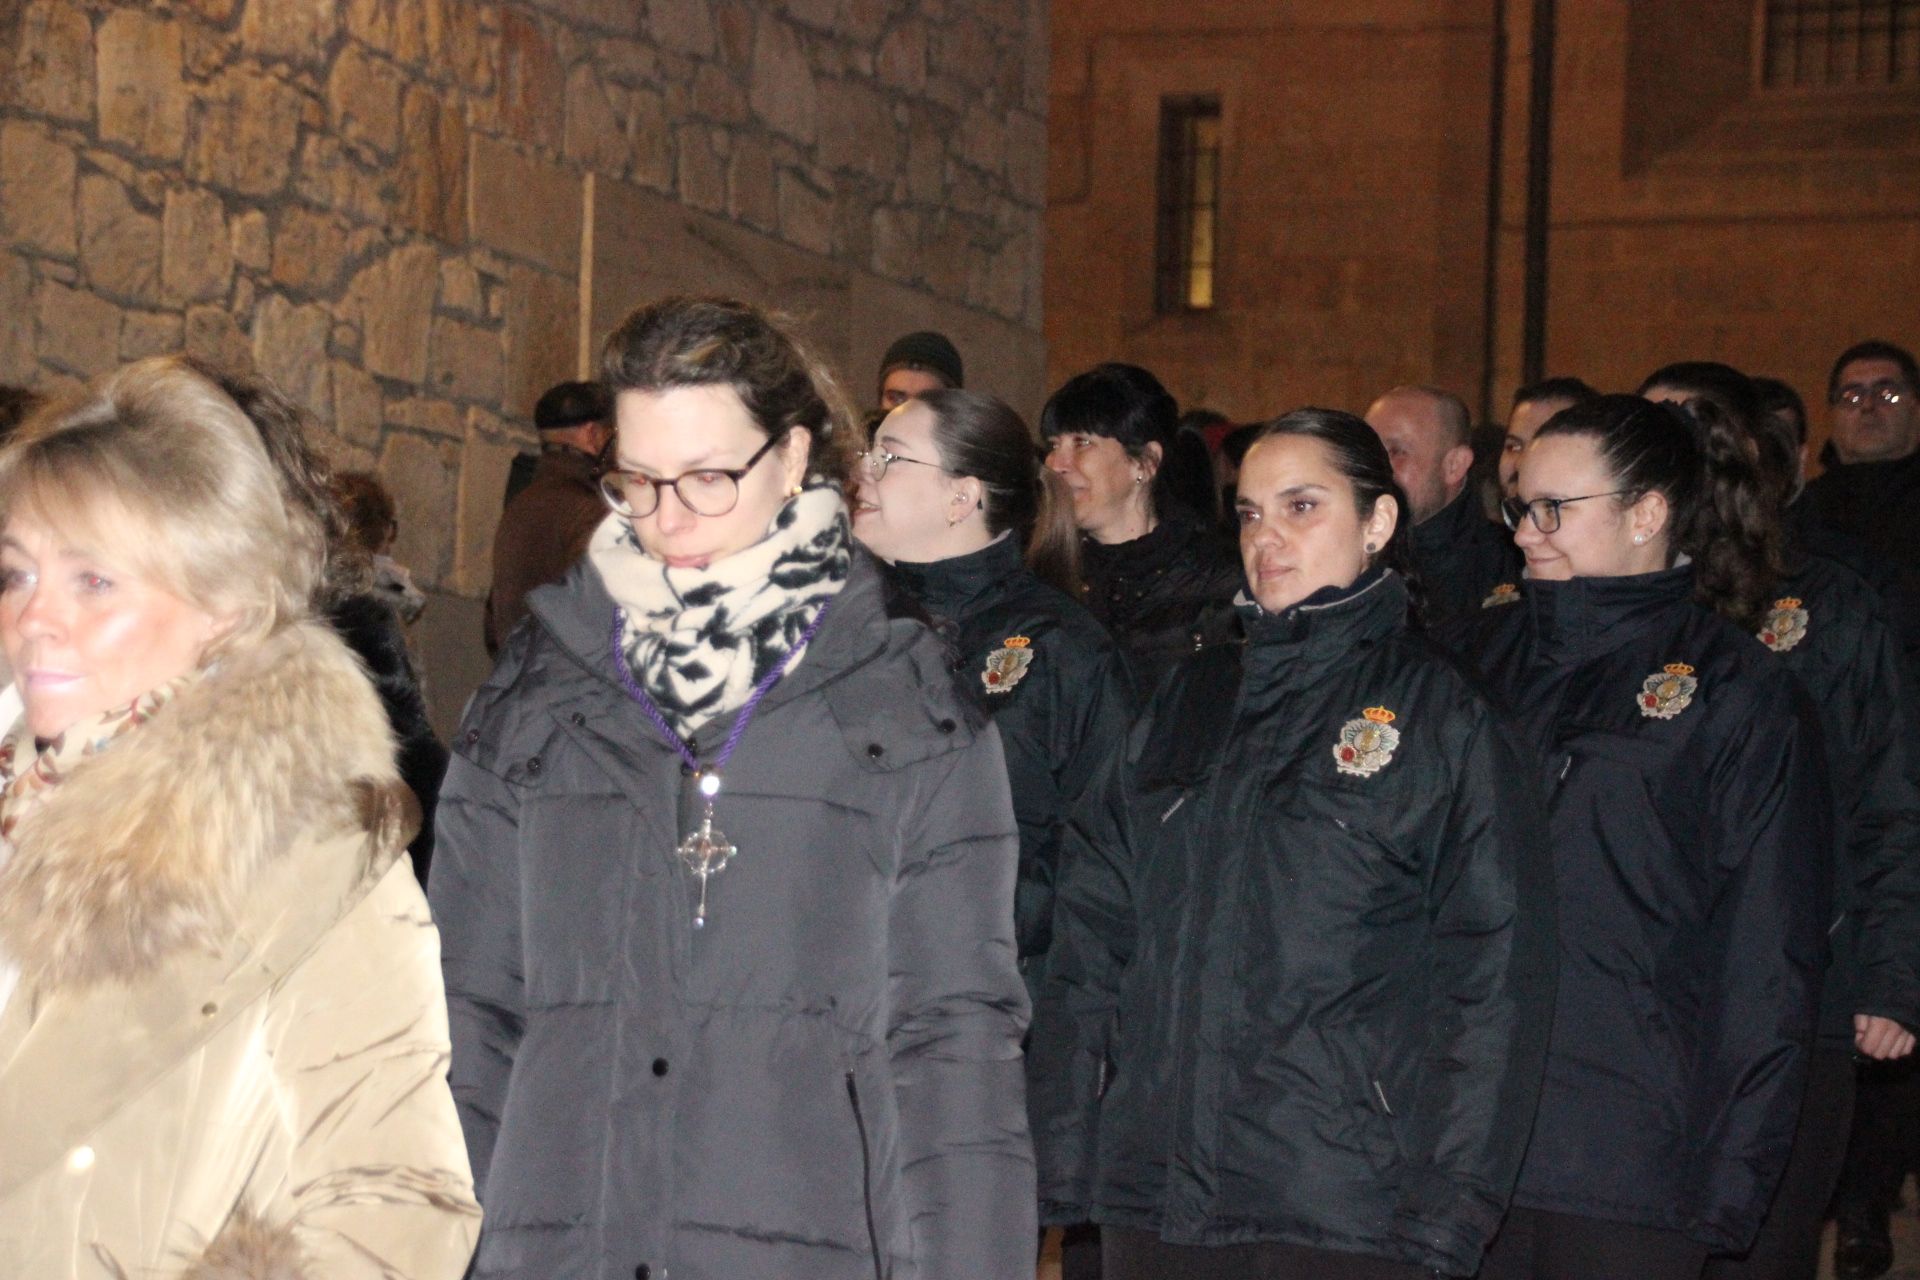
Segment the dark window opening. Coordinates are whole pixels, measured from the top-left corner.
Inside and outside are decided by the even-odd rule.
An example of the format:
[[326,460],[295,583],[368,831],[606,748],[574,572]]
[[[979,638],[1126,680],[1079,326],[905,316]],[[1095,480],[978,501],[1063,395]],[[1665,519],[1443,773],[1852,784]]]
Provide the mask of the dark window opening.
[[1220,153],[1220,103],[1215,96],[1186,96],[1161,100],[1156,261],[1156,309],[1162,313],[1211,310],[1215,305]]
[[1920,0],[1760,0],[1757,70],[1760,86],[1766,89],[1870,89],[1896,87],[1920,87]]

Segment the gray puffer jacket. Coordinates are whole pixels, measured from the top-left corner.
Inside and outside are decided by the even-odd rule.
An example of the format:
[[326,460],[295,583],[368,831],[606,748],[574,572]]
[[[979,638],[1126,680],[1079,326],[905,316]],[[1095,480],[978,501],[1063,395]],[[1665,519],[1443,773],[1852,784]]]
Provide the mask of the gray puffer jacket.
[[[1036,1203],[1019,1052],[1028,1012],[1011,930],[1017,846],[999,740],[958,699],[935,638],[918,622],[890,616],[876,569],[862,553],[803,660],[767,695],[724,771],[715,822],[740,851],[710,883],[706,927],[693,928],[698,885],[674,852],[698,809],[688,771],[618,682],[610,651],[613,605],[590,565],[529,597],[536,625],[520,628],[468,710],[441,798],[431,905],[441,930],[453,1039],[451,1075],[486,1216],[473,1276],[671,1280],[991,1280],[1032,1274]],[[723,716],[692,743],[703,760],[719,750],[733,719]]]

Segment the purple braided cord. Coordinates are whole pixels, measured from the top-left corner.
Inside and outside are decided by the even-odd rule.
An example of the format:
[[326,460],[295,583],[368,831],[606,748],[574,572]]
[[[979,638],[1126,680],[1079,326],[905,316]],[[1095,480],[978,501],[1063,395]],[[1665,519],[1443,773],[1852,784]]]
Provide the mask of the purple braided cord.
[[[760,701],[784,675],[795,654],[810,643],[819,629],[832,602],[830,597],[821,607],[794,645],[754,686],[737,716],[721,750],[710,765],[712,773],[720,771],[733,753]],[[624,611],[616,607],[611,638],[611,654],[615,669],[625,690],[641,707],[688,766],[698,774],[702,767],[698,758],[669,724],[657,705],[634,678],[621,645],[625,622]]]

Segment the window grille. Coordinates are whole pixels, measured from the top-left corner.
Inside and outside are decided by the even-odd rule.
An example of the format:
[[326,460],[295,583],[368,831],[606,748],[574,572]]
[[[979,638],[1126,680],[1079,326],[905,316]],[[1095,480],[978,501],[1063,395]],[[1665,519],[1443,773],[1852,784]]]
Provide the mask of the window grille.
[[1866,89],[1920,86],[1920,0],[1759,0],[1758,78],[1764,89]]
[[1161,314],[1210,310],[1216,305],[1220,143],[1220,102],[1215,96],[1191,96],[1163,98],[1161,108],[1158,195],[1156,305]]

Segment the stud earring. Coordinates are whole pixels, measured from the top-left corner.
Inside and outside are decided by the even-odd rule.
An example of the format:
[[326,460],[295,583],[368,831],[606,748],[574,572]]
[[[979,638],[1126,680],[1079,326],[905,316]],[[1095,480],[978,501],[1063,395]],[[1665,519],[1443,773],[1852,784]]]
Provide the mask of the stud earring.
[[1373,554],[1377,552],[1378,548],[1375,543],[1369,542],[1364,545],[1365,552],[1369,554]]
[[1643,545],[1646,541],[1646,535],[1644,533],[1634,535],[1633,539],[1634,545]]
[[789,498],[800,496],[803,491],[803,485],[796,483],[789,488],[788,495]]

